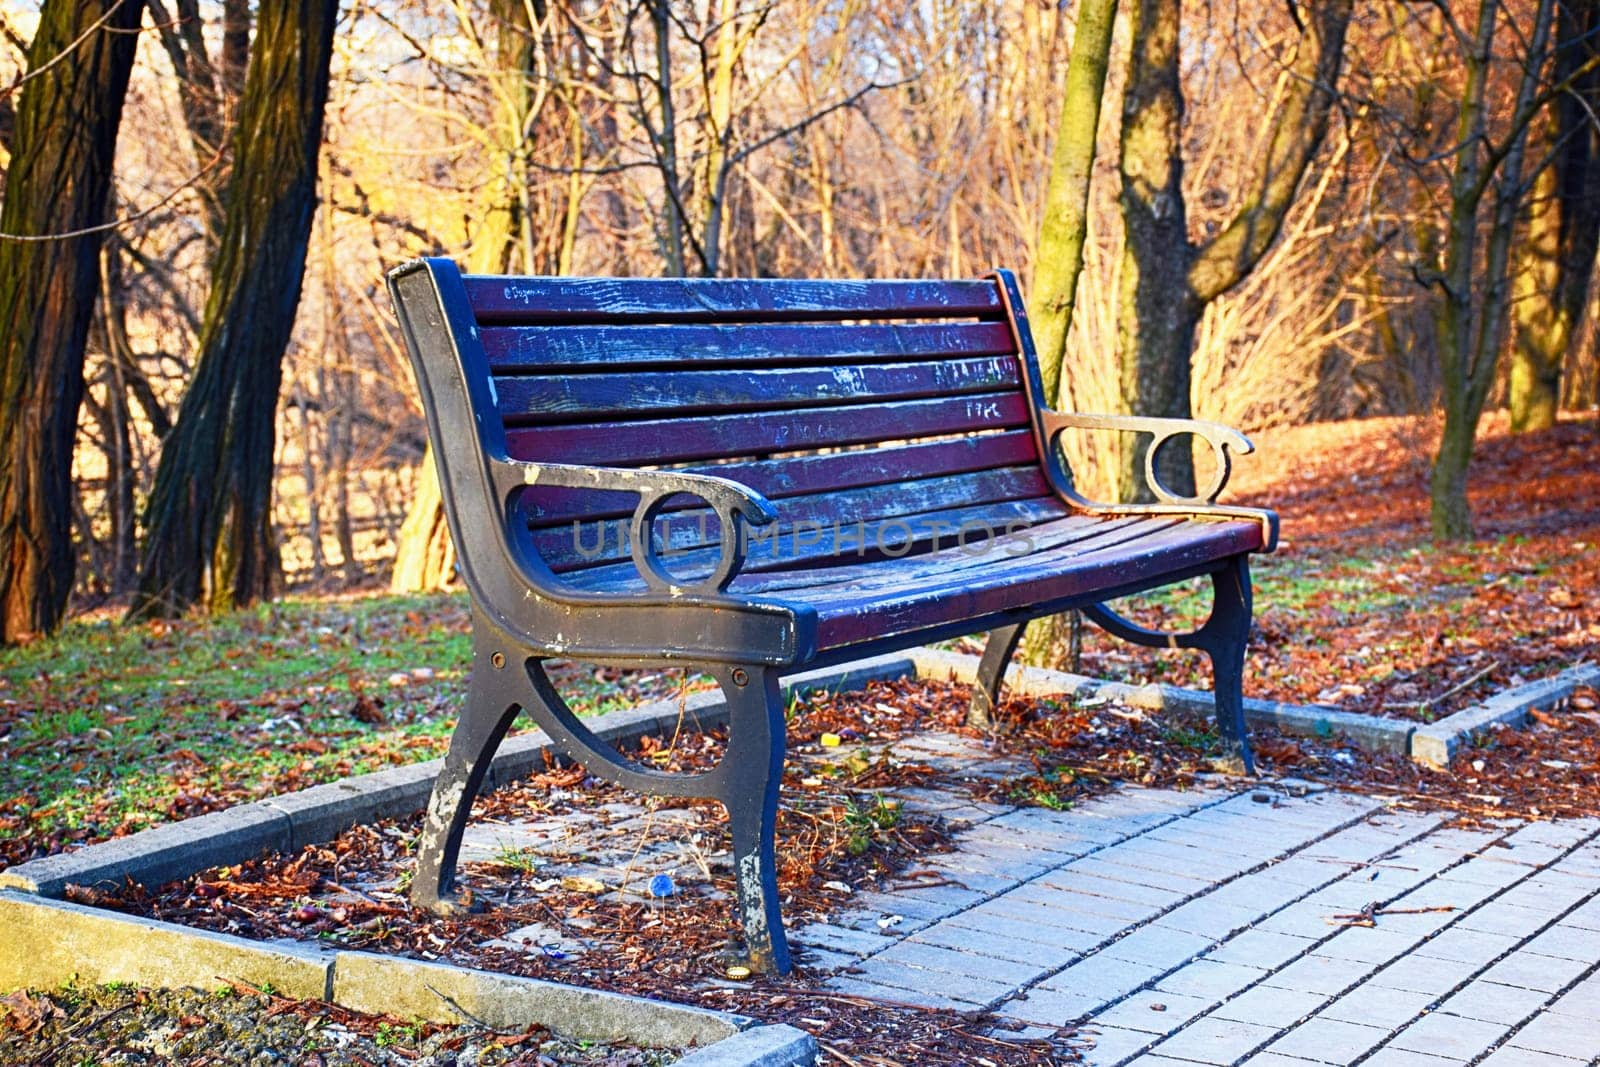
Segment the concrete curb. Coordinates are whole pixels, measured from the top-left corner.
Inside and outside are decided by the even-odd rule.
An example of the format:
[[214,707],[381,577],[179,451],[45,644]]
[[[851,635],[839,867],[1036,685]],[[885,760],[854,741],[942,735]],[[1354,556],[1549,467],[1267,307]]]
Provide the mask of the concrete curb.
[[771,1058],[780,1049],[801,1050],[792,1027],[759,1025],[749,1017],[610,992],[377,954],[260,942],[0,889],[0,925],[8,934],[0,948],[0,993],[23,988],[52,989],[71,981],[98,984],[114,982],[209,989],[229,979],[291,997],[325,1000],[350,1009],[453,1024],[471,1020],[502,1030],[540,1025],[577,1040],[694,1049],[682,1062],[719,1067],[761,1067],[811,1063],[804,1058]]
[[813,1067],[820,1053],[817,1042],[810,1034],[785,1024],[774,1024],[744,1031],[703,1050],[692,1053],[677,1062],[676,1067]]
[[[127,879],[153,886],[217,866],[238,863],[265,852],[293,850],[329,840],[353,825],[412,813],[424,808],[443,760],[435,759],[342,780],[161,826],[66,853],[40,858],[0,871],[0,886],[55,898],[63,896],[68,884],[117,887]],[[674,730],[681,717],[705,729],[727,722],[727,708],[719,691],[693,693],[685,700],[662,700],[590,719],[595,734],[612,745],[623,746],[644,736]],[[785,701],[819,690],[839,691],[860,688],[872,680],[902,678],[914,673],[912,659],[904,655],[880,657],[790,676],[783,683]],[[541,730],[507,738],[496,755],[487,788],[497,788],[543,768],[552,743]]]
[[1530,711],[1536,708],[1551,709],[1568,699],[1579,686],[1600,686],[1600,666],[1580,665],[1549,678],[1535,681],[1497,694],[1482,703],[1462,710],[1417,730],[1412,740],[1411,755],[1417,761],[1436,769],[1446,769],[1454,756],[1476,734],[1497,724],[1519,727],[1527,723]]
[[[1273,727],[1288,733],[1322,737],[1342,735],[1363,749],[1407,755],[1417,724],[1410,721],[1380,718],[1318,706],[1301,706],[1249,698],[1244,701],[1247,724]],[[1130,706],[1155,710],[1176,710],[1199,715],[1211,714],[1215,704],[1211,693],[1161,684],[1137,686],[1099,680],[1060,671],[1014,665],[1006,673],[1006,687],[1027,696],[1101,696]],[[975,678],[980,657],[924,648],[911,651],[918,678],[951,679],[969,683]]]

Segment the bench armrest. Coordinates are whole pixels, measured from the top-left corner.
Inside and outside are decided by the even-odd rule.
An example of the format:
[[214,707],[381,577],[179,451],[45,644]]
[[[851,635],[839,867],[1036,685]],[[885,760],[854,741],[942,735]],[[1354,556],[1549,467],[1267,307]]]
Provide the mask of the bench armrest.
[[[633,562],[647,585],[656,592],[707,594],[722,593],[743,565],[746,524],[761,527],[777,520],[776,509],[763,495],[731,479],[699,474],[496,459],[495,465],[503,496],[515,487],[540,485],[606,491],[635,492],[639,496],[630,524],[630,549]],[[706,578],[687,582],[671,574],[657,557],[651,527],[669,499],[686,494],[703,500],[714,510],[723,533],[717,565]]]
[[[1222,424],[1201,420],[1101,414],[1082,414],[1039,409],[1040,425],[1046,448],[1053,448],[1060,434],[1069,429],[1101,429],[1150,434],[1153,438],[1145,454],[1145,482],[1160,504],[1109,504],[1091,501],[1068,489],[1066,494],[1077,505],[1095,513],[1204,515],[1255,520],[1263,526],[1263,551],[1272,551],[1276,546],[1278,527],[1277,514],[1268,510],[1215,504],[1231,472],[1231,448],[1244,455],[1254,451],[1254,446],[1242,433]],[[1213,450],[1217,466],[1210,483],[1192,497],[1177,493],[1159,481],[1154,462],[1159,448],[1170,438],[1182,434],[1203,437]]]

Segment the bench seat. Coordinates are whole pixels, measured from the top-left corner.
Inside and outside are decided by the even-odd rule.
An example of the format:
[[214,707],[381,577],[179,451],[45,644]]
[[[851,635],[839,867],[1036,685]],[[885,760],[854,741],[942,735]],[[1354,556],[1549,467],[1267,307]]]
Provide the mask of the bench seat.
[[[940,522],[946,548],[863,562],[851,554],[814,559],[801,566],[773,566],[788,561],[746,556],[746,565],[727,588],[731,595],[778,601],[798,612],[815,612],[817,652],[1018,612],[1034,614],[1042,603],[1070,601],[1088,594],[1103,600],[1109,590],[1136,590],[1159,578],[1169,584],[1175,571],[1205,573],[1214,562],[1264,548],[1260,523],[1236,520],[1194,522],[1172,517],[1094,517],[1060,513],[994,538],[955,545],[949,529],[963,523],[1017,522],[1018,508],[992,509],[952,510]],[[586,592],[616,594],[645,593],[648,586],[628,564],[573,575],[572,588]],[[704,562],[706,553],[684,553],[683,563]],[[825,541],[835,536],[830,528],[821,535]],[[798,536],[803,540],[814,532],[802,529]]]

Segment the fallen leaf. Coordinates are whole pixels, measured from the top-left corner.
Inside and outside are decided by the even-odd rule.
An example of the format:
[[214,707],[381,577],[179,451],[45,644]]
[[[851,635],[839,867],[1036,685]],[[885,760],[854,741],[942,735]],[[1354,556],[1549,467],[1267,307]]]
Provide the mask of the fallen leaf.
[[361,722],[372,725],[384,724],[386,718],[382,710],[382,702],[364,693],[358,696],[350,711],[351,716]]
[[6,1027],[22,1035],[31,1034],[48,1020],[64,1014],[50,999],[33,997],[25,988],[0,998],[0,1019]]

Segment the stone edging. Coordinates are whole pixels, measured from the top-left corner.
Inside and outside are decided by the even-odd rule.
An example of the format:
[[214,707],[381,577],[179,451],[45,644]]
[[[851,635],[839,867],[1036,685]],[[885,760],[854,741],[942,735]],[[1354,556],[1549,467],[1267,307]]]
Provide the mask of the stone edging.
[[[1416,723],[1349,712],[1317,705],[1303,706],[1248,698],[1244,701],[1247,724],[1271,726],[1288,733],[1326,737],[1343,734],[1362,749],[1407,755]],[[1193,714],[1211,715],[1215,704],[1210,693],[1162,684],[1135,686],[1053,670],[1013,665],[1006,674],[1006,687],[1028,696],[1104,697],[1134,707],[1156,710],[1177,710]],[[970,683],[976,676],[979,657],[925,648],[910,652],[920,678],[952,679]]]
[[818,1049],[810,1035],[786,1025],[759,1025],[749,1017],[616,993],[379,954],[256,941],[0,889],[0,927],[7,931],[0,953],[0,990],[59,987],[69,981],[209,988],[229,979],[293,998],[325,1000],[353,1010],[454,1024],[471,1020],[498,1030],[520,1030],[536,1024],[579,1040],[696,1049],[678,1062],[691,1067],[798,1067],[813,1064]]
[[1499,693],[1485,701],[1417,729],[1412,739],[1411,754],[1415,760],[1437,769],[1447,767],[1457,751],[1476,734],[1497,724],[1518,727],[1525,725],[1534,709],[1552,710],[1567,701],[1578,686],[1600,687],[1600,665],[1579,665],[1546,679],[1539,680]]
[[[1270,725],[1287,733],[1309,736],[1343,735],[1362,749],[1405,755],[1436,770],[1446,768],[1454,754],[1476,734],[1497,724],[1523,726],[1534,708],[1553,709],[1568,699],[1579,685],[1600,687],[1600,665],[1578,665],[1549,678],[1520,685],[1430,724],[1353,713],[1316,705],[1294,705],[1248,698],[1244,701],[1247,724]],[[1161,684],[1135,686],[1046,669],[1012,665],[1005,676],[1008,688],[1028,696],[1102,696],[1136,708],[1179,710],[1195,714],[1212,714],[1215,704],[1211,693]],[[952,679],[969,683],[975,678],[980,657],[921,647],[909,653],[919,678]]]

